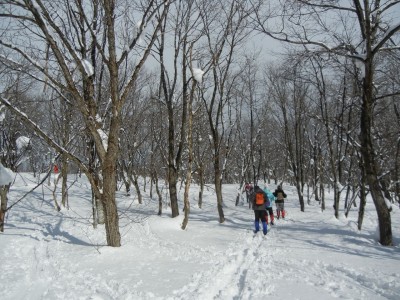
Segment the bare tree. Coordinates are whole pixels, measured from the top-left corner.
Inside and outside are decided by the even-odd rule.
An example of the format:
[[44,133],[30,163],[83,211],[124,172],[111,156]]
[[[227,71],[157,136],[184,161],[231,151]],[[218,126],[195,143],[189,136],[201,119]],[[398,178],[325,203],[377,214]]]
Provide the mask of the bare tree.
[[304,172],[305,160],[305,144],[307,140],[305,136],[305,131],[307,119],[305,117],[307,110],[307,99],[306,95],[308,91],[308,85],[303,82],[296,67],[292,72],[283,67],[279,72],[277,67],[275,70],[271,70],[269,80],[269,93],[276,103],[279,113],[276,122],[280,124],[283,131],[284,149],[284,158],[288,161],[295,183],[299,199],[300,209],[304,212],[304,198],[303,191],[305,183],[305,176]]
[[203,68],[210,77],[211,88],[208,90],[202,89],[202,98],[208,117],[208,121],[210,128],[210,142],[213,153],[214,181],[217,199],[217,206],[220,224],[225,221],[223,210],[222,185],[224,163],[224,152],[227,148],[224,141],[229,141],[230,130],[225,131],[223,119],[227,102],[230,100],[230,94],[233,90],[233,84],[235,77],[233,70],[235,64],[234,57],[235,52],[248,36],[248,32],[246,27],[251,8],[247,7],[245,1],[232,1],[227,8],[225,4],[206,1],[198,1],[199,8],[204,30],[205,45],[204,46],[207,50],[206,57],[207,61],[203,63],[206,67]]
[[193,117],[194,118],[193,123],[193,137],[195,142],[193,145],[194,164],[195,166],[193,172],[193,179],[197,182],[199,186],[198,203],[198,207],[202,208],[204,190],[206,183],[209,179],[208,172],[210,164],[209,157],[211,156],[210,149],[210,145],[208,141],[208,131],[207,116],[203,107],[200,101],[196,101],[195,107],[196,112]]
[[[163,33],[158,41],[157,46],[158,61],[160,64],[160,85],[157,98],[165,104],[166,112],[168,119],[168,129],[167,133],[168,149],[167,155],[168,181],[172,218],[179,215],[177,185],[182,163],[183,155],[187,136],[186,131],[188,119],[189,83],[189,65],[188,54],[190,43],[197,38],[200,31],[197,27],[198,19],[198,14],[193,0],[187,1],[179,0],[171,8],[171,19],[165,19],[163,26]],[[172,57],[167,56],[169,38],[173,39],[173,44]],[[167,34],[172,31],[172,37]]]
[[[400,25],[390,16],[397,13],[400,1],[363,1],[355,0],[346,3],[331,1],[287,1],[281,3],[282,13],[274,21],[268,13],[268,18],[264,17],[260,13],[256,13],[257,28],[265,34],[276,39],[294,44],[301,45],[309,52],[323,52],[346,56],[353,59],[359,64],[359,68],[363,76],[362,85],[362,100],[360,122],[361,132],[360,136],[363,161],[366,179],[378,214],[380,233],[380,241],[382,245],[392,245],[392,237],[390,213],[382,193],[382,187],[379,180],[379,173],[373,140],[373,125],[374,105],[376,101],[376,95],[374,87],[375,69],[375,62],[380,52],[398,48],[393,38],[400,29]],[[334,20],[341,20],[340,24],[333,24]]]
[[[117,166],[121,120],[121,112],[128,96],[149,54],[171,1],[142,1],[135,6],[124,6],[125,2],[117,3],[111,0],[73,1],[21,1],[7,0],[2,2],[4,10],[0,13],[2,38],[0,42],[1,49],[9,55],[2,58],[13,70],[29,63],[30,69],[19,68],[21,72],[29,72],[31,77],[40,82],[44,82],[58,93],[69,104],[77,107],[90,137],[94,142],[96,154],[99,160],[101,172],[100,183],[95,178],[83,160],[66,149],[53,140],[18,108],[18,103],[4,96],[0,98],[2,103],[25,120],[33,130],[58,152],[66,154],[87,176],[96,195],[104,206],[107,245],[117,247],[121,245],[117,208],[115,199]],[[131,71],[125,68],[125,62],[136,59],[136,66]],[[107,86],[106,95],[102,94],[102,85]],[[72,96],[69,100],[64,97],[66,91]],[[45,67],[46,62],[51,65]],[[18,35],[13,34],[18,31]]]

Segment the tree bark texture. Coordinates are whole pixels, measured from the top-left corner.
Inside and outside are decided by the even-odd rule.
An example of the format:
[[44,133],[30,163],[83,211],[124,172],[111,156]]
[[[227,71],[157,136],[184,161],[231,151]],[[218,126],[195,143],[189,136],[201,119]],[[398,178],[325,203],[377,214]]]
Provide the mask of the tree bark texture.
[[377,212],[380,236],[380,243],[383,245],[388,246],[392,245],[391,217],[380,187],[376,162],[371,131],[372,127],[373,109],[373,69],[372,58],[365,61],[365,76],[363,84],[363,91],[361,115],[361,130],[360,134],[361,144],[361,152],[363,159],[367,184],[368,184]]
[[6,213],[7,209],[7,194],[9,189],[9,185],[5,186],[0,186],[0,196],[1,200],[0,209],[0,232],[4,232],[5,218]]

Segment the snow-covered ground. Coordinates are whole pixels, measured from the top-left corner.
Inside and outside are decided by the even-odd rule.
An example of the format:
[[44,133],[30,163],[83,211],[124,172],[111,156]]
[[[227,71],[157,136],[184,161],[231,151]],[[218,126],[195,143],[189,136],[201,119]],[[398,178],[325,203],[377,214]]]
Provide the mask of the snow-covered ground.
[[[244,202],[235,208],[236,185],[223,185],[226,223],[219,224],[216,209],[216,199],[211,185],[206,191],[202,210],[197,207],[197,188],[193,185],[191,213],[188,228],[184,231],[180,229],[183,216],[172,219],[168,208],[164,208],[164,216],[157,216],[158,200],[151,200],[146,192],[144,204],[139,205],[134,196],[127,197],[120,191],[118,198],[122,247],[114,248],[105,246],[105,231],[103,225],[94,230],[91,224],[90,189],[87,182],[80,178],[69,189],[69,210],[55,211],[51,192],[52,186],[37,189],[12,209],[8,215],[4,234],[0,235],[1,270],[0,275],[0,298],[4,300],[35,299],[259,299],[400,299],[400,249],[399,244],[400,214],[398,206],[393,208],[392,221],[395,247],[383,247],[378,244],[377,221],[372,200],[368,200],[363,230],[358,232],[356,223],[357,209],[352,210],[347,220],[342,214],[338,221],[333,215],[331,195],[327,200],[328,211],[322,212],[316,202],[306,206],[306,211],[301,213],[294,187],[283,185],[288,197],[286,207],[288,214],[285,220],[277,220],[276,225],[270,226],[267,236],[253,235],[253,213]],[[13,203],[34,186],[38,180],[27,174],[19,174],[9,194],[9,204]],[[76,178],[72,175],[70,179],[71,185]]]

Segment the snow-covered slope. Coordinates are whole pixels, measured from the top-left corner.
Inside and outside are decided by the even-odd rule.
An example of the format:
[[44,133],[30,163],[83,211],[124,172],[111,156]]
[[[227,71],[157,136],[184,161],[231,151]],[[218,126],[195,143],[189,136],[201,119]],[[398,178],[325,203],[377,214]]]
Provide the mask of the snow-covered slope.
[[[1,300],[30,299],[216,299],[326,299],[400,299],[400,251],[398,234],[400,227],[398,206],[393,208],[392,217],[395,247],[381,247],[377,242],[378,238],[376,214],[372,201],[368,201],[363,231],[358,232],[356,222],[357,214],[356,207],[346,219],[342,214],[338,221],[333,215],[331,196],[327,197],[327,211],[321,212],[317,202],[306,205],[306,212],[300,212],[294,186],[283,186],[289,198],[286,203],[287,217],[276,221],[276,225],[270,226],[267,236],[253,234],[253,213],[244,202],[235,208],[236,185],[223,185],[226,223],[219,224],[216,209],[216,199],[211,185],[206,191],[202,210],[197,207],[197,187],[193,186],[190,220],[187,230],[180,230],[182,215],[171,220],[168,207],[164,207],[164,216],[156,216],[158,205],[157,200],[151,200],[146,192],[144,204],[139,205],[133,196],[127,197],[119,192],[118,201],[122,247],[114,248],[105,246],[105,231],[103,225],[94,230],[91,224],[90,190],[88,184],[84,179],[71,176],[70,183],[74,182],[69,191],[69,210],[65,209],[58,213],[54,209],[51,191],[54,186],[39,188],[11,210],[7,217],[5,231],[0,237],[1,272],[0,277]],[[11,189],[9,200],[10,205],[33,187],[38,180],[27,174],[20,174]]]

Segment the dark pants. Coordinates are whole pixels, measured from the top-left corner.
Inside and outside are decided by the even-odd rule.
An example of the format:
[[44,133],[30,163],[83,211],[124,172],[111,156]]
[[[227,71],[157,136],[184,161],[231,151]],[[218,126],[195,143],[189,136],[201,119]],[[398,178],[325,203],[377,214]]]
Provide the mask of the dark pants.
[[273,209],[274,208],[270,207],[265,208],[267,209],[269,216],[273,216]]
[[264,236],[266,233],[267,235],[267,230],[266,215],[266,210],[254,210],[255,218],[254,224],[255,226],[255,231],[253,232],[258,232],[260,228],[259,225],[260,221],[261,221],[263,229]]
[[274,217],[273,208],[271,207],[267,207],[266,210],[266,221],[268,224],[268,214],[270,217],[272,226],[274,223]]
[[266,211],[266,210],[254,210],[255,217],[255,221],[264,221],[265,223]]

